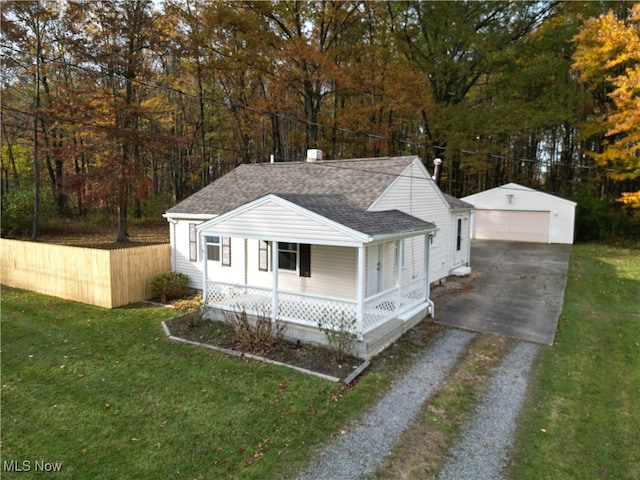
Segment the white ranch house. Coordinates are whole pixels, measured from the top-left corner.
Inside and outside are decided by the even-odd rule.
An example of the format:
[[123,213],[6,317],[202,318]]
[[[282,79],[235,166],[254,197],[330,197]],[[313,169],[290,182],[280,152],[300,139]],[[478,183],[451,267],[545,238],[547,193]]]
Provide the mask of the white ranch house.
[[468,272],[471,206],[441,192],[417,156],[385,158],[257,164],[243,164],[164,213],[170,224],[173,270],[189,276],[191,286],[201,291],[213,318],[223,318],[224,312],[244,310],[251,314],[262,314],[287,322],[287,335],[290,339],[322,344],[327,342],[318,327],[319,322],[346,320],[352,322],[358,341],[354,354],[366,359],[378,353],[428,314],[434,315],[434,305],[430,298],[430,284],[458,271]]

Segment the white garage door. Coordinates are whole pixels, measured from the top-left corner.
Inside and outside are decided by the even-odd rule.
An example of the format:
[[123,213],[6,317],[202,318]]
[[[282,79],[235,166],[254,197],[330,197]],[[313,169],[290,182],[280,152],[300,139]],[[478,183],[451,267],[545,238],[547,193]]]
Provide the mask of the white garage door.
[[494,210],[476,210],[474,213],[474,238],[481,239],[487,239],[545,243],[549,243],[549,220],[550,212],[538,211],[516,211]]

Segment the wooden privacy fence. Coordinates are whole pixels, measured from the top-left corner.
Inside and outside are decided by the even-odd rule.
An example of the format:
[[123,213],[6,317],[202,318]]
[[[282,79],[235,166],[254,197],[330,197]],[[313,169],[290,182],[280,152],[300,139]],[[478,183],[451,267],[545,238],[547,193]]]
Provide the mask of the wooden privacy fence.
[[108,250],[77,247],[4,239],[0,239],[1,280],[2,284],[67,299],[108,308],[113,308],[151,298],[150,282],[155,275],[171,271],[170,244],[163,244]]

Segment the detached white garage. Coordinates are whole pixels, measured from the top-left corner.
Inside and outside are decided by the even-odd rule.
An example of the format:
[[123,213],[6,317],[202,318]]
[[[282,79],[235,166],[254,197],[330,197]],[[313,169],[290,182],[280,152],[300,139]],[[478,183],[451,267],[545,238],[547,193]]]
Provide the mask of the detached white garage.
[[544,243],[573,244],[574,235],[575,211],[576,203],[553,195],[542,192],[514,183],[509,183],[492,189],[462,198],[462,200],[475,206],[473,217],[473,238]]

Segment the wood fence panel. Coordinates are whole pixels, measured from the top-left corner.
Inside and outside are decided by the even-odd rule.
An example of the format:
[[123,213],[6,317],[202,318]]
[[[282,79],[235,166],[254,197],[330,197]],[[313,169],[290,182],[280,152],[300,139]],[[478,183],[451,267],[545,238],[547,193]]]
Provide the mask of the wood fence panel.
[[114,250],[111,251],[111,281],[112,303],[114,307],[128,304],[152,297],[150,282],[154,276],[171,271],[171,263],[170,244],[162,244]]
[[154,275],[170,271],[170,245],[166,244],[111,250],[94,249],[5,239],[0,239],[0,282],[5,285],[108,308],[112,308],[146,299],[151,297],[149,282]]

